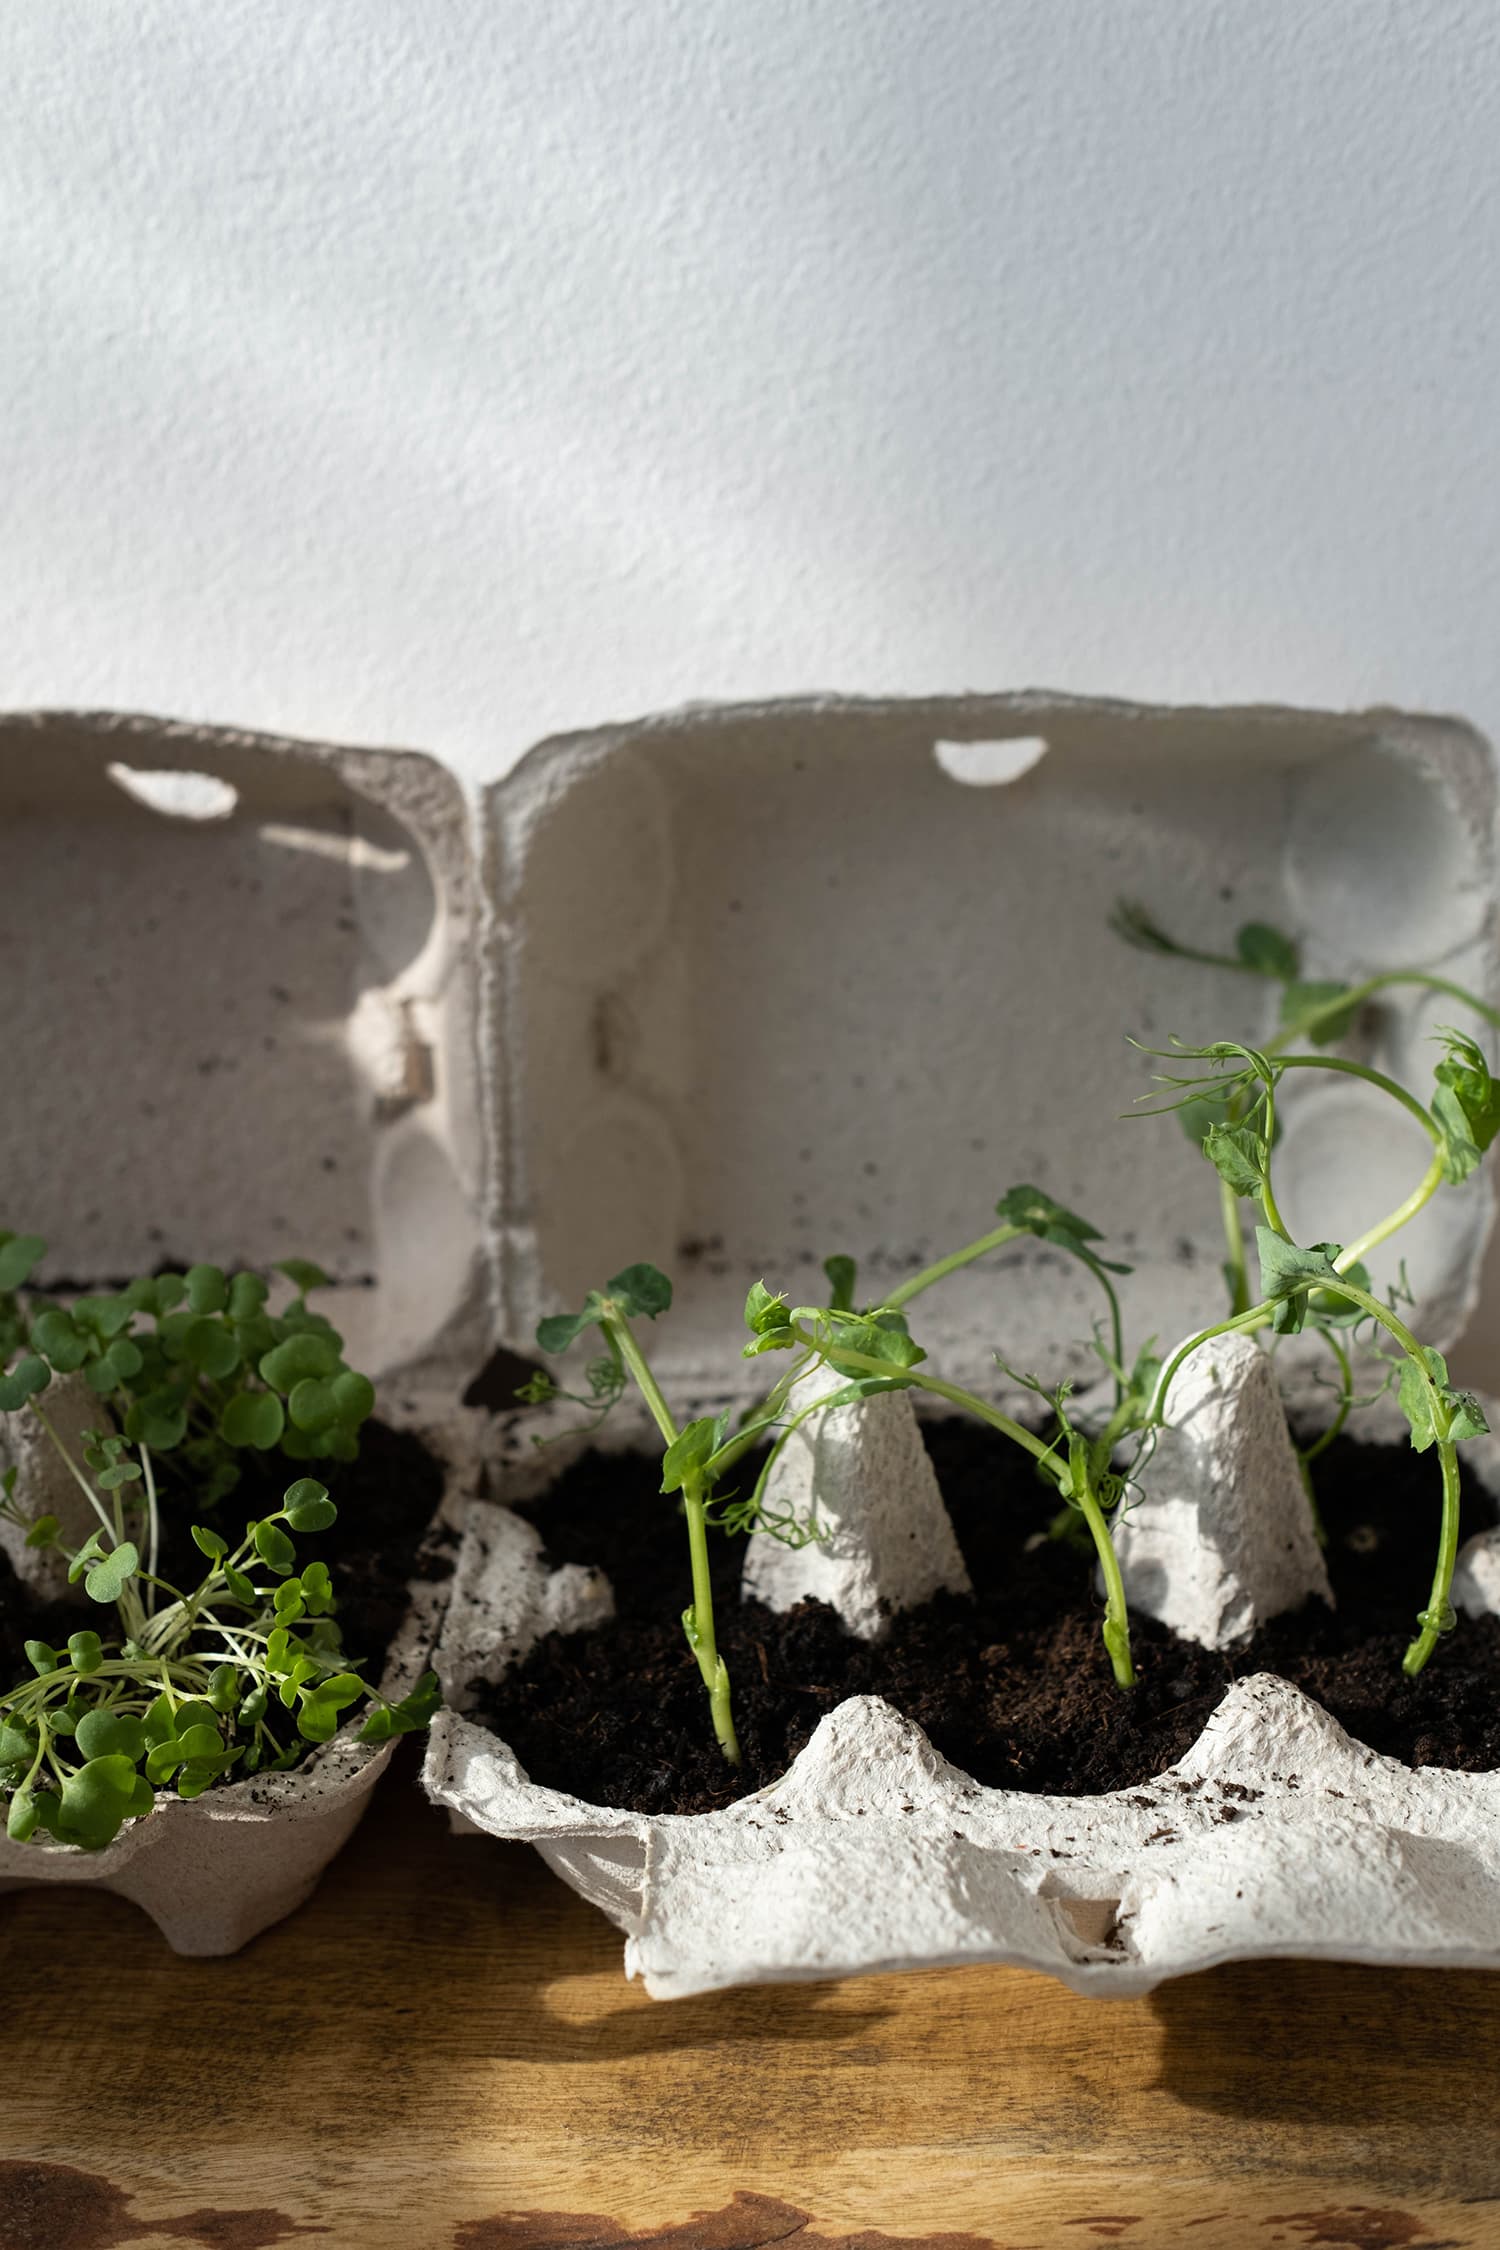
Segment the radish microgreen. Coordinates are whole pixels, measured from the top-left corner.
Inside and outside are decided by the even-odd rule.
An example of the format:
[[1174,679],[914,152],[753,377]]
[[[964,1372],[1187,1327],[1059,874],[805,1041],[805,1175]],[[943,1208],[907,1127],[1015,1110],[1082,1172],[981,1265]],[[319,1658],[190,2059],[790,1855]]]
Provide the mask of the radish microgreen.
[[[34,1677],[0,1695],[0,1795],[13,1841],[42,1835],[95,1850],[111,1842],[125,1821],[150,1812],[158,1787],[192,1798],[222,1779],[287,1768],[334,1733],[351,1704],[369,1699],[363,1739],[375,1742],[425,1725],[437,1701],[434,1675],[394,1704],[366,1684],[341,1648],[330,1572],[316,1559],[298,1571],[296,1540],[332,1526],[337,1510],[324,1485],[303,1475],[288,1487],[280,1510],[248,1522],[238,1543],[213,1523],[194,1523],[191,1537],[208,1568],[186,1592],[159,1575],[163,1504],[215,1514],[238,1484],[245,1452],[278,1452],[290,1461],[352,1461],[376,1396],[367,1378],[345,1365],[339,1332],[305,1300],[327,1277],[306,1260],[279,1266],[297,1294],[275,1315],[261,1277],[205,1264],[133,1282],[122,1291],[56,1302],[28,1286],[46,1247],[39,1236],[0,1234],[0,1413],[34,1417],[88,1505],[90,1532],[70,1546],[55,1514],[32,1518],[18,1499],[15,1467],[0,1477],[0,1516],[24,1532],[28,1548],[59,1553],[71,1583],[113,1617],[108,1631],[81,1629],[58,1651],[35,1639],[26,1644]],[[49,1385],[58,1377],[80,1377],[97,1398],[99,1421],[70,1447],[48,1407]]]
[[[12,1842],[43,1837],[93,1850],[109,1845],[127,1820],[151,1813],[159,1789],[191,1800],[220,1780],[285,1770],[335,1733],[352,1704],[370,1700],[361,1740],[378,1741],[426,1726],[438,1701],[436,1675],[426,1674],[406,1697],[393,1702],[368,1685],[342,1649],[329,1570],[318,1560],[297,1568],[295,1537],[328,1528],[337,1512],[323,1485],[304,1477],[291,1484],[275,1514],[248,1523],[235,1545],[219,1530],[194,1525],[192,1538],[208,1562],[201,1580],[186,1593],[143,1569],[136,1544],[97,1528],[77,1551],[64,1547],[54,1524],[32,1526],[33,1544],[59,1549],[93,1601],[114,1611],[112,1630],[80,1629],[59,1650],[35,1638],[25,1645],[33,1676],[0,1697],[0,1798]],[[111,1440],[100,1439],[89,1452],[107,1459]]]

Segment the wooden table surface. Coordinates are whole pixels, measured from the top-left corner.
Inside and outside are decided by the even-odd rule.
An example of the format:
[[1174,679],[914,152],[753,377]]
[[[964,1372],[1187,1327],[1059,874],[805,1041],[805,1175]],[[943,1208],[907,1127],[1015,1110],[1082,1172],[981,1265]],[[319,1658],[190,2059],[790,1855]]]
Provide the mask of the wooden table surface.
[[1246,2246],[1500,2250],[1500,1977],[1281,1964],[1210,1972],[1138,2001],[1086,2002],[1031,1974],[992,1968],[926,1973],[653,2004],[622,1978],[620,1938],[522,1849],[452,1837],[418,1793],[410,1747],[309,1907],[226,1963],[176,1960],[136,1909],[106,1896],[39,1890],[0,1899],[4,2073],[0,2112],[0,2250],[164,2250],[168,2244],[258,2250],[312,2236],[361,2250],[565,2250],[635,2241],[685,2250],[878,2249],[891,2240],[945,2250],[1126,2244],[1129,2250],[1246,2250]]

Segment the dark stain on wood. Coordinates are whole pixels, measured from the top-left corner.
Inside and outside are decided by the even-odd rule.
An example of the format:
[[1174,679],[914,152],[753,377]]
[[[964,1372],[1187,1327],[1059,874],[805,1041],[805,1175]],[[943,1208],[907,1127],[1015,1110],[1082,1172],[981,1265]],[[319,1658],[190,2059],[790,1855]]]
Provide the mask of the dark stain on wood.
[[895,2237],[880,2231],[840,2231],[831,2235],[814,2226],[811,2214],[772,2197],[741,2191],[726,2206],[643,2232],[632,2232],[613,2219],[585,2214],[519,2213],[461,2224],[454,2239],[454,2250],[771,2250],[772,2245],[789,2244],[793,2250],[1006,2250],[992,2238],[957,2232]]
[[1423,2221],[1412,2213],[1393,2208],[1352,2205],[1344,2207],[1272,2215],[1260,2222],[1264,2227],[1294,2228],[1308,2250],[1323,2246],[1325,2250],[1408,2250],[1408,2246],[1420,2246],[1420,2250],[1471,2250],[1471,2245],[1452,2237],[1436,2240]]
[[321,2225],[304,2225],[273,2209],[201,2210],[175,2217],[153,2218],[131,2214],[129,2194],[104,2177],[64,2164],[0,2160],[0,2250],[115,2250],[151,2234],[199,2246],[199,2250],[270,2250],[296,2236],[325,2235],[329,2230]]

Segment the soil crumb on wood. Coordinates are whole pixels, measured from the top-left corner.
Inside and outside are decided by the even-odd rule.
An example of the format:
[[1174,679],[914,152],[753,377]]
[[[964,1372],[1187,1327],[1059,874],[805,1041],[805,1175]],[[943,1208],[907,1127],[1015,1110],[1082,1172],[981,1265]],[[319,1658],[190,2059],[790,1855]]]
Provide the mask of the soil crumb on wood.
[[[1141,1784],[1185,1754],[1234,1678],[1265,1669],[1301,1687],[1364,1744],[1409,1763],[1476,1771],[1500,1766],[1500,1618],[1463,1619],[1415,1682],[1399,1669],[1429,1589],[1438,1531],[1439,1481],[1431,1456],[1339,1439],[1318,1459],[1316,1480],[1337,1610],[1318,1602],[1266,1626],[1240,1650],[1208,1652],[1138,1615],[1131,1620],[1138,1687],[1117,1691],[1102,1644],[1090,1553],[1046,1534],[1057,1504],[1012,1445],[968,1420],[925,1422],[923,1431],[976,1590],[973,1598],[945,1595],[893,1618],[888,1638],[874,1646],[849,1637],[829,1607],[811,1601],[784,1615],[738,1597],[744,1542],[715,1535],[712,1544],[717,1633],[730,1672],[743,1766],[728,1769],[714,1744],[701,1679],[678,1622],[689,1593],[686,1536],[674,1502],[659,1495],[660,1464],[638,1456],[586,1454],[531,1508],[553,1561],[600,1565],[615,1587],[617,1618],[596,1632],[546,1638],[514,1673],[485,1692],[480,1713],[513,1748],[534,1781],[644,1813],[709,1811],[778,1779],[828,1711],[849,1695],[878,1694],[922,1727],[943,1755],[987,1786],[1084,1796]],[[1466,1481],[1462,1538],[1494,1522],[1494,1503]]]

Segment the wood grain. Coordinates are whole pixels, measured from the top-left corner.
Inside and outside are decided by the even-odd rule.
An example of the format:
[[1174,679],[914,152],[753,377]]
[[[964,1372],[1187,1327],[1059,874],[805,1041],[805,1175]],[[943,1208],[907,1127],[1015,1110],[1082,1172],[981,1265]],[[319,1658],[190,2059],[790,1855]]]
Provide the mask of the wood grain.
[[0,1900],[4,2083],[0,2146],[0,2250],[164,2250],[173,2243],[256,2250],[311,2237],[360,2250],[563,2250],[638,2241],[684,2250],[875,2249],[890,2240],[944,2250],[1045,2250],[1121,2241],[1137,2250],[1241,2250],[1254,2246],[1500,2250],[1500,1977],[1379,1972],[1317,1963],[1213,1971],[1136,2002],[1085,2002],[1026,1972],[975,1969],[756,1991],[659,2006],[622,1980],[619,1937],[522,1850],[451,1836],[418,1792],[410,1753],[384,1782],[368,1821],[304,1912],[224,1964],[175,1960],[135,1909],[109,1898],[39,1890]]

